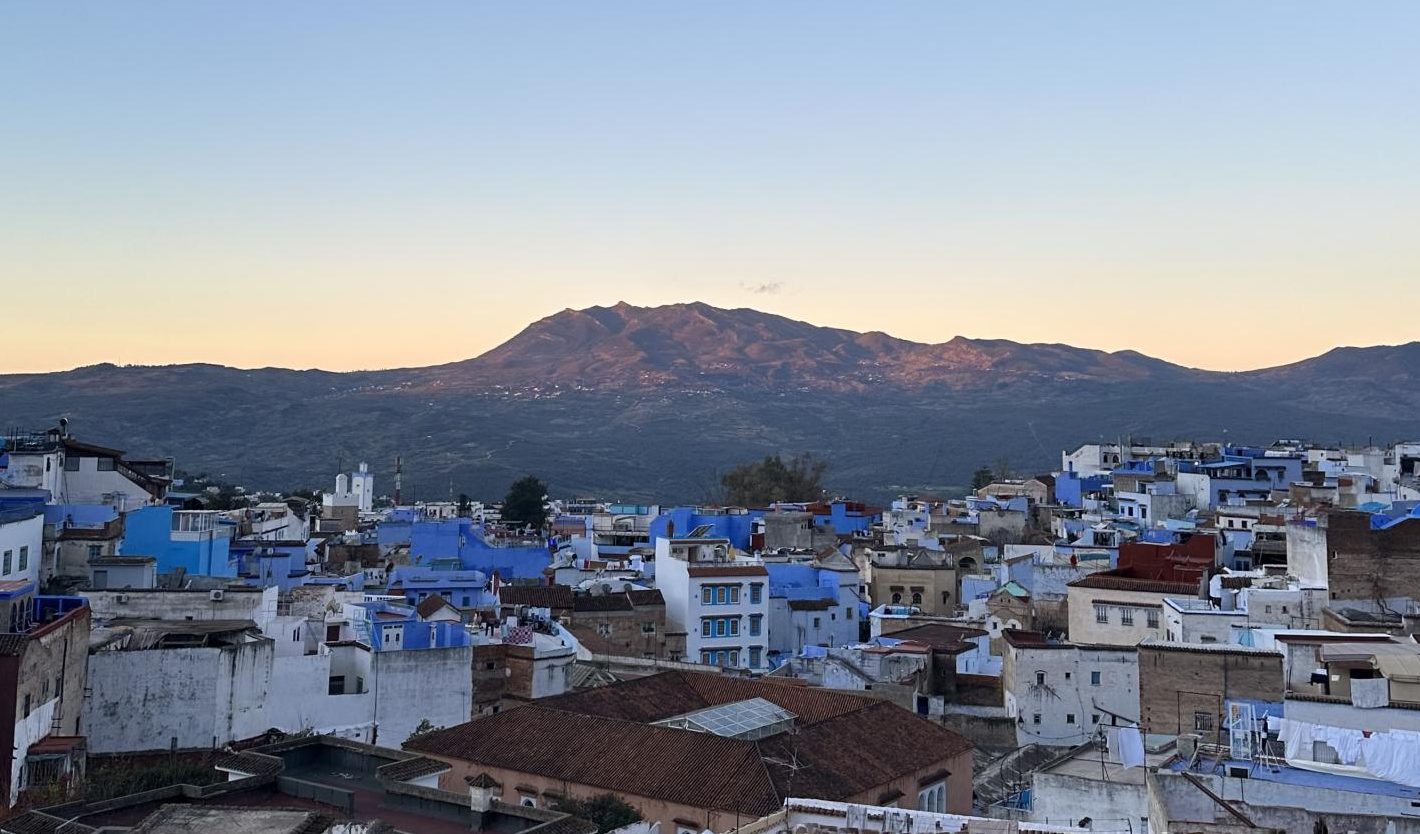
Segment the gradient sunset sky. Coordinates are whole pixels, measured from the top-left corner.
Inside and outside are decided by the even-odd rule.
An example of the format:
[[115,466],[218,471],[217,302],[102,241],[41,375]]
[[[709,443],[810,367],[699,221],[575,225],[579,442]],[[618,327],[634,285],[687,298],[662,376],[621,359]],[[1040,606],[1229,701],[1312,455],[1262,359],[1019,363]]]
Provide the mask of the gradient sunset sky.
[[961,335],[1136,350],[1193,366],[1236,370],[1293,361],[1344,344],[1398,343],[1420,338],[1420,9],[1418,2],[721,2],[11,2],[0,7],[0,278],[6,310],[0,330],[0,371],[46,371],[105,361],[347,369],[430,364],[476,356],[536,319],[567,307],[699,300],[928,342]]

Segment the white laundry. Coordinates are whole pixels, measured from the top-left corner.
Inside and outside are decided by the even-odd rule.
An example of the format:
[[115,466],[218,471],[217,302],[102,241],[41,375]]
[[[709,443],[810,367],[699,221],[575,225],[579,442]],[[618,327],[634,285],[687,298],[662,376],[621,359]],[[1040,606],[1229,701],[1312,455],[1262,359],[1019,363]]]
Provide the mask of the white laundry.
[[1118,735],[1119,759],[1124,768],[1141,767],[1145,765],[1145,750],[1142,736],[1138,727],[1120,728]]

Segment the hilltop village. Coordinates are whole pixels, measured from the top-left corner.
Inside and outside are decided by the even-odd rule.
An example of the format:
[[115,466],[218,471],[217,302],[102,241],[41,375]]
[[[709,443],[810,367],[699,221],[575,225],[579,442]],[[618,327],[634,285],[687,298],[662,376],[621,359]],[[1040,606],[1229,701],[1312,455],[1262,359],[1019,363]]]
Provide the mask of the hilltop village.
[[903,496],[879,506],[844,497],[762,506],[677,506],[544,496],[539,525],[504,518],[508,507],[471,500],[407,502],[362,464],[316,495],[247,495],[232,508],[228,489],[181,477],[171,460],[141,458],[60,427],[7,436],[0,467],[0,832],[185,831],[225,824],[256,832],[492,831],[522,834],[787,834],[791,832],[1420,832],[1420,441],[1350,449],[1291,440],[1253,448],[1216,442],[1090,443],[1062,453],[1058,469],[1025,477],[983,477],[964,497]]

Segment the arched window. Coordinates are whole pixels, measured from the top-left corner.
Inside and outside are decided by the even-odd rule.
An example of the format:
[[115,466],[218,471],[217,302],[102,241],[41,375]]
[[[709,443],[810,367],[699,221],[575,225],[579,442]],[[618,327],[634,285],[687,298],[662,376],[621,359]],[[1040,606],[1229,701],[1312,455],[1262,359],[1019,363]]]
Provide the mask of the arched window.
[[900,604],[902,601],[902,594],[894,592],[891,596],[891,600],[892,604]]
[[912,605],[921,605],[922,601],[922,594],[919,592],[914,592],[912,595]]

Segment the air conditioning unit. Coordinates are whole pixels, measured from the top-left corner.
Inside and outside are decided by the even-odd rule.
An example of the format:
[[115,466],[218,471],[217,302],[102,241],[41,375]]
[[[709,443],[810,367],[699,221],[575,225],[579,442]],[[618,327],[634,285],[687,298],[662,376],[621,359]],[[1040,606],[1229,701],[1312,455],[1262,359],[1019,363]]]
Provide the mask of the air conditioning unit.
[[116,604],[127,604],[129,601],[129,595],[124,593],[119,593],[121,594],[116,594],[114,599]]
[[221,602],[224,598],[224,590],[218,589],[214,589],[209,592],[209,597],[212,602]]

